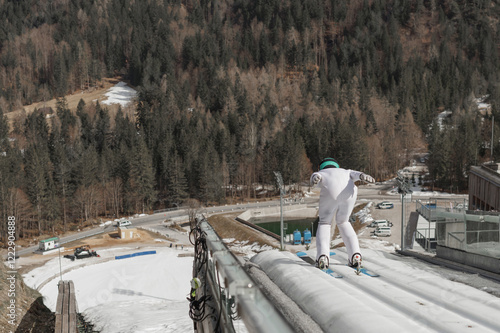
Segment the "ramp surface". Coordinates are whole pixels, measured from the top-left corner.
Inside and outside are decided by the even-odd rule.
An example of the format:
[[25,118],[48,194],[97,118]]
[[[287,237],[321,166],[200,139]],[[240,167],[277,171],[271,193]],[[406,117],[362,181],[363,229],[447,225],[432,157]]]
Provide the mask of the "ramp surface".
[[[281,290],[285,293],[326,332],[451,332],[500,332],[500,323],[495,319],[500,310],[500,299],[469,286],[442,278],[421,265],[416,265],[415,259],[373,250],[364,250],[364,266],[381,275],[375,279],[362,274],[357,276],[352,269],[343,265],[335,266],[345,278],[335,279],[306,263],[290,252],[266,251],[255,256],[250,260],[258,265]],[[330,261],[347,262],[347,254],[337,248]]]

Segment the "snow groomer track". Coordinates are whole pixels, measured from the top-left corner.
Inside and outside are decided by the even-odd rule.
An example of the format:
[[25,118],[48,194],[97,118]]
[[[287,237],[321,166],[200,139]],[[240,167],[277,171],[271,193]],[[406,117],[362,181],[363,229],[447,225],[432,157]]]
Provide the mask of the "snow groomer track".
[[[330,268],[342,275],[342,278],[334,278],[305,262],[292,253],[284,251],[265,251],[253,257],[250,262],[257,265],[278,288],[294,302],[325,332],[437,332],[500,332],[500,322],[498,318],[500,311],[500,298],[462,283],[452,281],[444,278],[435,272],[437,266],[425,264],[414,258],[373,250],[364,250],[364,267],[379,274],[378,278],[362,274],[357,276],[352,269],[346,266],[347,256],[341,247],[332,255]],[[269,287],[268,293],[274,293]]]

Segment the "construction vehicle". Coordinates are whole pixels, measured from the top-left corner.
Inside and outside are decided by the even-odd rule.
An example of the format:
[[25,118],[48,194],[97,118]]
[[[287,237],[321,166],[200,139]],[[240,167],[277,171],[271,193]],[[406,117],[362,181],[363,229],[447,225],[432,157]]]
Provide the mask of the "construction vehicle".
[[65,255],[64,257],[72,260],[72,261],[76,259],[81,259],[96,256],[94,257],[99,257],[99,256],[96,251],[92,250],[90,246],[88,245],[81,245],[83,246],[76,247],[74,250],[74,255]]

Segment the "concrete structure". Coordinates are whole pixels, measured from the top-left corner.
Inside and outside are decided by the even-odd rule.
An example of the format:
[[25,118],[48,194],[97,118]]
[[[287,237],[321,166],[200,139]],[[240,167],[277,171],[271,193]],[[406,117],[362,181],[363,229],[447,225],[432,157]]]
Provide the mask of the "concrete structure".
[[[249,209],[245,211],[236,218],[238,222],[243,223],[251,227],[276,239],[281,240],[279,233],[274,233],[263,228],[258,225],[261,222],[254,222],[257,220],[266,220],[270,221],[274,218],[277,222],[280,218],[281,211],[279,206],[271,206],[267,207],[264,207]],[[293,204],[291,205],[283,206],[283,215],[285,220],[289,220],[291,218],[295,219],[313,218],[318,216],[318,205],[310,205],[306,206],[302,204]],[[284,241],[295,244],[294,239],[294,232],[287,234],[286,232],[287,227],[285,227],[284,234]],[[311,243],[313,232],[308,230],[310,234],[307,244]],[[285,226],[287,226],[287,221],[285,221]]]
[[59,252],[59,251],[63,252],[65,248],[63,247],[58,247],[53,249],[44,251],[39,249],[36,251],[34,252],[44,255],[48,255]]
[[[276,216],[279,220],[280,214],[280,206],[268,206],[270,207],[248,209],[238,216],[238,218],[248,221],[254,218],[263,217]],[[318,205],[306,206],[302,205],[293,205],[283,206],[283,215],[289,217],[289,216],[298,217],[313,217],[317,216],[318,212]]]
[[453,262],[473,267],[478,268],[491,272],[495,273],[500,274],[500,259],[483,255],[463,251],[438,245],[436,253],[438,257],[453,261]]
[[119,226],[118,231],[119,237],[122,239],[133,239],[134,235],[137,234],[137,230],[136,228],[120,227]]

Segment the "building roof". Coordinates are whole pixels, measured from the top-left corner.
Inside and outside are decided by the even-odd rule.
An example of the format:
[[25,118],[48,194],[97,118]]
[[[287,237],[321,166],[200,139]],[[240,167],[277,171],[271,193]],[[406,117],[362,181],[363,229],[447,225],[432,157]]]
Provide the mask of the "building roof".
[[47,239],[39,241],[42,243],[53,241],[57,241],[60,239],[57,237],[54,237]]
[[500,187],[500,173],[496,170],[492,169],[491,166],[495,167],[495,165],[498,169],[498,164],[495,163],[495,164],[488,166],[483,165],[479,166],[472,166],[470,172],[493,183],[497,186]]

